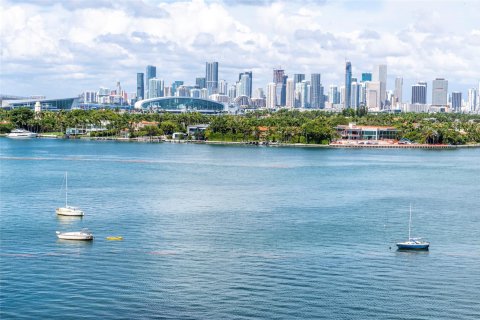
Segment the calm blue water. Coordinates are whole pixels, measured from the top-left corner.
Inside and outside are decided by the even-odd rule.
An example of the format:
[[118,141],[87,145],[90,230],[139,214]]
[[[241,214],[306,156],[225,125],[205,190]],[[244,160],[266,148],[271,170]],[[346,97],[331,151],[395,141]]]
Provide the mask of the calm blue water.
[[[0,137],[1,152],[0,279],[0,319],[148,319],[480,319],[480,149],[435,151],[427,150],[349,150],[215,146],[184,144],[155,144],[46,140],[15,141]],[[427,237],[431,242],[431,251],[424,253],[399,253],[394,248],[395,241],[406,239],[408,230],[408,207],[413,204],[413,235]],[[54,210],[63,203],[62,183],[65,170],[69,173],[70,204],[80,206],[87,213],[83,219],[57,217]],[[75,231],[87,226],[97,237],[92,243],[57,241],[55,231]],[[121,235],[125,241],[106,241],[106,236]]]

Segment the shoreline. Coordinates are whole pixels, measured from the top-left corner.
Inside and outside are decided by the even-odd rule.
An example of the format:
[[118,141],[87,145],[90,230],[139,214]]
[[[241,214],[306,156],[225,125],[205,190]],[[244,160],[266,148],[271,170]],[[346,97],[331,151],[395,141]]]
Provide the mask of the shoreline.
[[193,140],[185,140],[161,139],[160,137],[142,138],[100,137],[89,137],[67,138],[51,135],[40,135],[37,138],[46,139],[82,140],[103,141],[136,142],[151,143],[183,143],[196,144],[219,145],[259,146],[274,147],[310,148],[354,149],[361,149],[365,148],[370,149],[452,149],[475,148],[480,148],[480,144],[452,145],[440,145],[418,144],[407,144],[403,145],[397,144],[364,144],[344,143],[316,144],[290,143],[280,143],[276,142],[272,143],[260,142],[253,141],[247,142],[241,141],[237,142],[227,141],[215,141]]

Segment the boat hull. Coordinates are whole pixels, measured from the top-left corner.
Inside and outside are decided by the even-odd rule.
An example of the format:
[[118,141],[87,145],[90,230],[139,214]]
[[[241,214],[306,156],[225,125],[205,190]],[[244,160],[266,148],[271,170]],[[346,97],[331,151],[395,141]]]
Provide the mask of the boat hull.
[[83,216],[84,214],[84,212],[80,210],[76,209],[66,208],[58,208],[56,209],[56,213],[57,215],[68,216]]
[[397,243],[398,250],[429,250],[429,244],[411,244],[401,243]]
[[35,135],[37,134],[30,134],[32,135],[28,134],[30,135],[7,135],[8,138],[13,139],[30,139],[38,137]]
[[94,239],[93,234],[86,233],[80,232],[70,232],[62,233],[57,231],[57,236],[59,239],[66,240],[72,240],[89,241]]

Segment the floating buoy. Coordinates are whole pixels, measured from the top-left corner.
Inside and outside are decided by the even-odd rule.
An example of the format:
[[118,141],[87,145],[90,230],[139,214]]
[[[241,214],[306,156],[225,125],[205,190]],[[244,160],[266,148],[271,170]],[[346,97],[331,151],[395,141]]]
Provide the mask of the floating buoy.
[[119,236],[112,236],[105,238],[110,241],[116,241],[123,240],[123,237]]

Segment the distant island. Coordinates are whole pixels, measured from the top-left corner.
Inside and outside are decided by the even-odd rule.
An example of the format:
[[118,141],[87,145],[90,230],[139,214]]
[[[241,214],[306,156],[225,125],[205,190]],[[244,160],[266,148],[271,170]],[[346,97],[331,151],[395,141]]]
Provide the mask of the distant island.
[[18,127],[41,134],[65,137],[81,137],[100,138],[104,137],[128,139],[141,138],[174,139],[196,141],[251,143],[266,143],[320,145],[337,145],[352,142],[359,144],[371,145],[382,143],[440,145],[464,145],[480,143],[480,115],[472,115],[453,113],[402,113],[396,114],[370,113],[364,108],[356,109],[347,109],[340,113],[334,113],[317,110],[307,111],[290,110],[270,111],[256,111],[240,115],[209,115],[193,112],[189,113],[127,112],[120,110],[100,110],[44,111],[37,113],[27,108],[0,111],[0,133],[5,134]]

